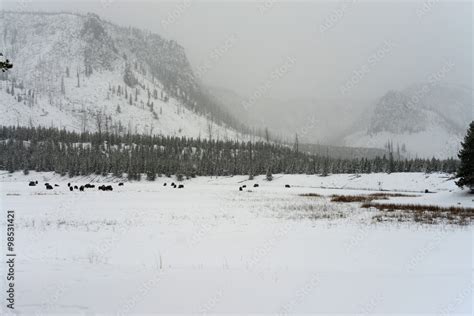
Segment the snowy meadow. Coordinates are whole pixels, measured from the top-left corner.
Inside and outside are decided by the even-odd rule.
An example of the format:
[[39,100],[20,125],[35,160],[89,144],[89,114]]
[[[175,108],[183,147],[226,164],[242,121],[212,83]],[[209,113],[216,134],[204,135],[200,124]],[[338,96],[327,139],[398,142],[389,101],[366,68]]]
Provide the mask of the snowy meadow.
[[[223,177],[200,177],[183,181],[183,190],[170,187],[175,178],[160,177],[155,181],[126,182],[118,187],[119,179],[100,177],[67,178],[51,173],[2,173],[0,179],[2,226],[6,225],[6,210],[15,210],[16,266],[16,312],[28,314],[106,313],[111,314],[146,313],[290,313],[321,313],[358,314],[387,313],[472,314],[472,216],[459,221],[447,216],[419,221],[407,211],[384,211],[375,207],[361,207],[364,202],[407,205],[432,205],[461,208],[472,215],[474,196],[456,187],[449,175],[424,173],[313,176],[299,175],[275,175],[271,183],[260,176],[251,181],[245,176]],[[111,184],[114,190],[108,193],[93,189],[69,191],[68,184]],[[336,202],[341,196],[364,197],[356,201]],[[45,191],[44,182],[60,185]],[[28,187],[28,181],[39,181],[36,187]]]

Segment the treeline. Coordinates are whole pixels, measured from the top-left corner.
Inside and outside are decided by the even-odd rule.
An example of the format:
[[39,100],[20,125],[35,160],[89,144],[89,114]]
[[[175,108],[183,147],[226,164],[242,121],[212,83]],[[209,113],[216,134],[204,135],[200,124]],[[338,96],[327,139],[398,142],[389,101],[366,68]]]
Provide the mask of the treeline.
[[186,177],[202,176],[255,175],[278,173],[297,174],[314,174],[327,175],[333,173],[418,172],[455,172],[459,165],[459,160],[417,159],[395,160],[392,154],[372,159],[363,158],[347,159],[338,159],[299,152],[288,147],[265,142],[243,142],[129,134],[123,135],[104,133],[78,133],[52,128],[12,127],[0,127],[0,169],[12,172],[22,170],[27,174],[29,170],[44,171],[54,171],[60,174],[72,176],[95,174],[122,176],[127,175],[130,180],[137,180],[145,173],[148,180],[153,180],[160,175]]

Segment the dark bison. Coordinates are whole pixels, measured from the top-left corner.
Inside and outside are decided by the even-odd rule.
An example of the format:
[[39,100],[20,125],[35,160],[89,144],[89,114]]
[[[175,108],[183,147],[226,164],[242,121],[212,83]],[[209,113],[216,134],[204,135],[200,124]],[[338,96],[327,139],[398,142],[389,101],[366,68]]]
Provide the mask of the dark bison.
[[51,185],[47,184],[46,186],[46,190],[53,190],[53,187]]
[[57,184],[54,185],[55,187],[59,187],[59,185]]
[[84,190],[84,186],[80,186],[79,190],[83,192]]
[[184,185],[182,184],[181,183],[178,187],[179,189],[184,188]]
[[68,183],[67,186],[70,187],[71,185],[71,183]]
[[287,185],[286,183],[285,188],[291,188],[291,187],[288,183]]
[[73,192],[74,188],[70,186],[69,188],[71,192],[72,190]]
[[29,186],[36,186],[36,183],[34,181],[30,181],[29,184]]
[[117,185],[119,186],[124,186],[124,182],[123,184],[122,182]]
[[102,185],[97,189],[104,191],[113,191],[113,189],[111,185],[106,185],[108,186],[104,185]]
[[243,188],[241,187],[239,187],[239,191],[243,191]]
[[163,186],[167,186],[167,183],[164,183]]
[[254,184],[253,188],[254,186],[254,188],[259,187],[259,184]]
[[177,185],[173,182],[172,181],[171,186],[175,186]]
[[244,185],[243,184],[242,188],[246,188],[248,186]]
[[78,187],[77,184],[76,186],[75,184],[74,189],[76,189],[77,191]]

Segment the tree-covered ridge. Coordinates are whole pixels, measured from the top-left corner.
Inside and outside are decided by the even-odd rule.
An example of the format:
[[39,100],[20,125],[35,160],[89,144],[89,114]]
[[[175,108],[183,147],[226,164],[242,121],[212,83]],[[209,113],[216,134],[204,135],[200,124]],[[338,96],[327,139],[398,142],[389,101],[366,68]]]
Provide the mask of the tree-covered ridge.
[[122,135],[107,133],[77,133],[51,128],[4,127],[0,127],[0,169],[12,172],[19,170],[54,171],[63,175],[112,174],[116,176],[126,175],[131,179],[139,179],[141,174],[147,174],[148,180],[154,180],[157,175],[184,175],[190,177],[202,175],[267,175],[273,173],[302,174],[359,173],[388,172],[456,172],[460,161],[452,159],[445,160],[427,159],[395,160],[392,155],[367,159],[337,159],[300,152],[286,146],[277,145],[269,142],[244,142],[157,136],[137,135],[132,134]]

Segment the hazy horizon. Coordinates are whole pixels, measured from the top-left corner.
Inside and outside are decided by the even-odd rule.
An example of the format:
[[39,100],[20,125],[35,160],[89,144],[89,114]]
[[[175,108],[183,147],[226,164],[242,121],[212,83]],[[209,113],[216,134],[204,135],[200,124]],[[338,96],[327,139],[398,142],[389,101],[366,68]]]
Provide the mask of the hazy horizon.
[[2,1],[5,10],[92,12],[116,24],[146,29],[176,41],[183,46],[195,72],[205,85],[221,87],[231,90],[247,100],[256,102],[268,99],[359,99],[372,100],[381,96],[388,90],[402,89],[412,84],[429,80],[430,76],[441,71],[446,63],[454,65],[441,81],[472,88],[472,3],[466,1],[452,2],[387,2],[381,3],[364,1],[312,2],[282,2],[268,1],[255,3],[228,1],[220,2],[202,1],[145,1],[137,2],[113,0],[96,1]]

